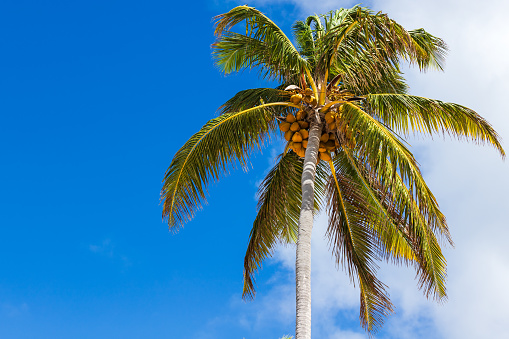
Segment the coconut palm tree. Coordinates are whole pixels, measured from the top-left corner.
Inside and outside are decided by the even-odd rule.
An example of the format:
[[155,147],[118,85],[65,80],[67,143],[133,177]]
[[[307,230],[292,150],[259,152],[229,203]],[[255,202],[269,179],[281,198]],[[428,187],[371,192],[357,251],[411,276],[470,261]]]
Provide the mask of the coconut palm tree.
[[362,326],[372,333],[381,326],[386,315],[393,311],[386,287],[376,276],[377,262],[383,260],[415,267],[425,296],[441,300],[445,298],[446,261],[441,251],[440,240],[453,244],[445,218],[422,176],[417,161],[401,137],[411,133],[444,134],[492,145],[504,156],[497,134],[487,121],[472,110],[463,106],[408,94],[399,64],[403,60],[424,70],[442,68],[446,47],[443,41],[422,29],[408,31],[384,14],[360,7],[337,10],[321,16],[311,16],[293,25],[294,44],[276,24],[254,7],[240,6],[216,17],[215,33],[218,39],[213,45],[213,57],[224,74],[251,68],[258,70],[261,77],[276,82],[275,88],[258,88],[241,91],[223,105],[219,116],[210,120],[179,149],[166,174],[162,191],[163,213],[172,231],[191,219],[204,201],[208,184],[219,179],[232,165],[248,166],[250,154],[276,135],[278,127],[285,133],[285,150],[260,186],[258,212],[252,228],[244,263],[244,297],[249,299],[255,295],[254,274],[278,243],[296,243],[296,339],[309,339],[311,335],[311,234],[314,216],[323,208],[329,214],[329,224],[326,234],[338,264],[343,266],[360,291],[360,319]]

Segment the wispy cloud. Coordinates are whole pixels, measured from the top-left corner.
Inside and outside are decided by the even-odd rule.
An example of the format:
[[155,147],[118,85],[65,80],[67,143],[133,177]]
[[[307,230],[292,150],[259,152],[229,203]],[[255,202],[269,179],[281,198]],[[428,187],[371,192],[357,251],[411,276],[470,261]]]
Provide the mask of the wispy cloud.
[[[509,236],[509,167],[493,149],[436,137],[432,143],[428,138],[418,137],[410,141],[428,182],[448,219],[456,247],[444,250],[448,261],[448,282],[449,300],[442,306],[427,300],[417,289],[412,269],[383,266],[380,272],[382,280],[389,285],[392,298],[397,307],[396,314],[388,318],[380,337],[393,338],[496,338],[509,337],[509,328],[505,325],[509,312],[505,306],[509,303],[509,291],[505,286],[509,280],[509,257],[506,243]],[[505,102],[509,88],[509,64],[506,59],[509,54],[509,29],[505,16],[509,11],[509,2],[504,0],[470,1],[433,0],[427,1],[386,0],[368,2],[375,11],[382,10],[409,29],[424,27],[430,32],[445,39],[450,48],[445,73],[420,74],[415,68],[406,71],[412,93],[461,104],[473,108],[490,121],[505,141],[505,147],[509,150],[509,117]],[[362,331],[348,332],[348,326],[357,323],[358,293],[342,272],[337,272],[323,237],[326,219],[319,218],[313,234],[313,265],[312,274],[314,335],[326,338],[366,338]],[[278,308],[295,310],[293,278],[279,280],[265,296],[259,296],[255,302],[267,305],[267,314]],[[302,14],[322,13],[338,7],[347,7],[357,2],[296,0],[278,1],[259,0],[249,3],[265,10],[284,3],[293,4]],[[274,256],[283,271],[293,273],[294,261],[294,248],[280,248]]]
[[[391,297],[396,305],[396,313],[388,318],[379,338],[445,338],[449,339],[509,337],[509,328],[505,323],[509,317],[509,291],[506,287],[509,277],[509,257],[506,244],[509,237],[509,165],[492,149],[435,136],[433,143],[428,137],[417,137],[410,140],[414,152],[422,167],[426,179],[448,220],[456,247],[444,249],[448,263],[448,300],[443,306],[426,299],[417,288],[415,273],[411,268],[382,265],[379,276],[390,288]],[[509,116],[505,103],[509,87],[509,64],[506,59],[509,54],[509,29],[505,16],[509,11],[509,2],[504,0],[472,1],[432,0],[427,1],[385,0],[368,2],[375,11],[382,10],[409,29],[424,27],[430,32],[445,39],[450,48],[445,73],[419,74],[418,70],[410,69],[406,71],[412,93],[446,101],[455,102],[472,108],[490,121],[505,141],[505,148],[509,151]],[[358,325],[359,294],[342,271],[337,271],[324,237],[326,217],[319,217],[313,232],[312,257],[313,335],[322,338],[367,338]],[[258,312],[256,317],[241,320],[247,326],[253,328],[269,321],[276,322],[286,329],[294,320],[295,299],[294,276],[295,248],[287,247],[277,250],[272,262],[280,266],[280,272],[272,278],[259,278],[269,280],[271,288],[255,300]],[[283,3],[295,5],[295,10],[305,15],[324,12],[339,7],[348,7],[358,2],[295,0],[260,0],[249,3],[264,10],[273,10]]]
[[127,267],[131,265],[129,259],[124,255],[117,252],[114,245],[111,240],[107,238],[103,240],[97,244],[89,244],[88,247],[89,251],[97,255],[109,258],[110,260],[117,261],[121,263],[123,267]]
[[19,304],[5,303],[1,304],[0,308],[2,316],[12,317],[16,317],[21,316],[25,314],[28,314],[29,310],[29,307],[27,303],[24,302]]

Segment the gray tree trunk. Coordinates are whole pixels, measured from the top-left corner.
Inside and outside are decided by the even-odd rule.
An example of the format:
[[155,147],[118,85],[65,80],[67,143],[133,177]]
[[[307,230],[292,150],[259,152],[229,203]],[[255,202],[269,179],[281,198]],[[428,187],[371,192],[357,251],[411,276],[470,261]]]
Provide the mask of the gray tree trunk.
[[305,155],[303,169],[301,185],[302,185],[302,204],[300,213],[296,254],[296,339],[311,339],[311,235],[313,224],[314,194],[314,186],[319,144],[321,135],[322,124],[312,119],[310,126],[309,137]]

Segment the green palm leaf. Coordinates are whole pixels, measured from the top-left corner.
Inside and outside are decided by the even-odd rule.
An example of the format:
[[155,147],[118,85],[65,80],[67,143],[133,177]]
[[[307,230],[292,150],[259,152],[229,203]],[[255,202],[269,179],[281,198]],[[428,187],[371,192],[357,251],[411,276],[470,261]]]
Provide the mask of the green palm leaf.
[[378,179],[377,176],[369,173],[364,166],[361,160],[356,158],[352,151],[343,146],[334,159],[335,166],[342,168],[343,172],[348,174],[351,179],[356,182],[363,195],[372,216],[370,224],[376,234],[382,246],[381,251],[386,259],[398,263],[402,262],[411,263],[416,259],[412,242],[408,235],[408,230],[403,215],[404,211],[400,210],[393,200],[388,191]]
[[[213,45],[213,54],[219,67],[226,73],[257,66],[263,66],[264,76],[281,80],[296,73],[301,74],[308,64],[281,29],[263,14],[254,8],[246,6],[238,6],[227,13],[217,16],[215,33],[218,38]],[[246,34],[231,32],[230,28],[244,21],[246,25]]]
[[386,286],[376,278],[376,272],[378,268],[376,261],[380,260],[378,241],[370,225],[371,221],[370,206],[358,184],[347,175],[340,166],[337,171],[331,163],[332,175],[328,185],[328,204],[329,224],[327,235],[331,243],[332,250],[336,258],[337,264],[342,263],[353,282],[358,281],[360,292],[360,317],[361,325],[370,332],[374,332],[383,325],[384,317],[393,312],[393,306],[386,291]]
[[[241,91],[234,96],[222,105],[219,109],[222,114],[233,112],[237,112],[246,109],[257,106],[263,103],[286,102],[290,99],[291,93],[279,89],[267,88],[254,88]],[[271,109],[277,110],[279,114],[283,116],[290,111],[294,110],[294,108],[287,106],[276,106]]]
[[163,211],[163,218],[168,218],[169,229],[177,229],[187,221],[191,220],[196,210],[200,208],[205,198],[206,187],[210,180],[218,180],[222,173],[227,172],[229,164],[239,163],[245,169],[252,150],[260,148],[263,142],[275,128],[276,115],[269,107],[276,106],[286,106],[291,104],[285,103],[269,103],[238,112],[227,113],[211,120],[197,133],[191,137],[175,155],[166,174],[162,191]]
[[425,70],[429,68],[433,68],[439,70],[443,70],[445,59],[447,52],[447,46],[443,40],[428,33],[424,29],[420,28],[421,29],[412,30],[408,32],[416,49],[417,55],[417,62],[421,70]]
[[411,131],[424,132],[431,134],[436,133],[452,134],[457,137],[465,137],[480,143],[488,143],[494,146],[504,158],[505,154],[499,140],[499,136],[489,123],[474,111],[466,107],[457,104],[444,102],[427,98],[403,94],[370,94],[366,96],[366,102],[367,108],[373,115],[377,116],[392,129],[407,134]]
[[[302,197],[301,179],[303,168],[302,160],[293,151],[280,156],[280,160],[269,172],[259,188],[258,214],[253,224],[244,261],[244,284],[243,297],[248,300],[255,296],[255,286],[254,275],[266,258],[271,255],[275,245],[280,242],[285,243],[296,243],[297,237],[298,223]],[[318,164],[315,185],[316,192],[315,199],[315,211],[319,212],[327,175],[322,164]]]

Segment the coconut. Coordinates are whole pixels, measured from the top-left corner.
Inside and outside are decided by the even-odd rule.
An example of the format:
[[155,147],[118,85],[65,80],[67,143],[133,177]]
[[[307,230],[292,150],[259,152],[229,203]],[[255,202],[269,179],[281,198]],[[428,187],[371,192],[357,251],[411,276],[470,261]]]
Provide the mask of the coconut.
[[287,122],[284,122],[280,123],[279,127],[282,132],[288,132],[286,131],[290,130],[290,126],[291,124]]
[[300,150],[296,152],[298,156],[304,158],[305,156],[305,149],[303,148],[301,149]]
[[309,103],[311,106],[315,106],[317,103],[317,99],[313,96],[311,96],[309,102]]
[[290,130],[295,132],[300,130],[300,125],[296,122],[295,122],[291,124],[290,129]]
[[320,141],[322,141],[324,143],[328,141],[329,139],[329,134],[327,133],[325,133],[321,136]]
[[292,139],[293,142],[302,142],[303,139],[302,136],[299,132],[295,132],[297,133],[293,134]]
[[328,152],[323,152],[319,153],[319,155],[320,159],[328,162],[329,161],[332,159],[330,153]]
[[308,142],[308,140],[303,140],[302,143],[303,148],[307,148]]
[[284,136],[284,138],[288,141],[290,141],[291,140],[294,133],[295,132],[289,131],[287,131]]
[[313,94],[313,90],[310,88],[306,88],[304,91],[305,94],[309,96],[309,95]]
[[333,122],[334,122],[334,117],[333,117],[331,112],[329,112],[325,114],[325,119],[328,124],[329,124]]
[[296,121],[296,119],[294,115],[290,113],[290,114],[287,115],[286,120],[287,122],[292,123]]
[[292,149],[297,152],[302,149],[302,144],[299,142],[293,142],[293,144]]
[[335,133],[331,132],[330,134],[329,132],[329,140],[335,140],[336,138]]
[[325,143],[325,148],[329,151],[333,151],[335,148],[335,142],[332,140],[330,140]]
[[305,129],[309,127],[309,123],[305,121],[298,121],[299,124],[301,128]]
[[291,96],[290,101],[295,104],[296,104],[300,103],[302,99],[302,95],[300,94],[295,94]]
[[325,144],[322,142],[320,142],[319,147],[319,152],[325,152],[326,150]]
[[305,118],[306,114],[307,113],[301,110],[296,113],[296,118],[297,120],[301,120]]
[[334,130],[337,129],[337,126],[335,122],[331,123],[328,125],[328,126],[330,130]]
[[302,136],[303,139],[308,139],[309,133],[306,129],[301,129],[299,132]]

